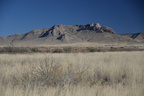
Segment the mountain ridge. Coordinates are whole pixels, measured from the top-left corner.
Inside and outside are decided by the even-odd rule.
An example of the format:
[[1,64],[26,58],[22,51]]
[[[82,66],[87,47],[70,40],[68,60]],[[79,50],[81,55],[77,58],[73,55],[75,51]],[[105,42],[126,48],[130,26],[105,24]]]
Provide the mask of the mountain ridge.
[[144,43],[144,33],[138,33],[120,34],[116,33],[113,29],[107,26],[102,26],[98,23],[94,23],[96,24],[77,25],[55,25],[50,28],[46,28],[33,30],[29,32],[22,34],[18,34],[12,35],[5,37],[0,36],[0,45],[5,45],[22,46],[39,45],[60,44],[65,44],[81,42],[88,42],[105,43],[140,43]]

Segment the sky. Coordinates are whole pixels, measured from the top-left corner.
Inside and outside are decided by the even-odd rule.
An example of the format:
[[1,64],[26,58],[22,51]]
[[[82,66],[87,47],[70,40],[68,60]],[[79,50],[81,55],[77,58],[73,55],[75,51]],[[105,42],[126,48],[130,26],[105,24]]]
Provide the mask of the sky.
[[85,25],[91,23],[100,23],[101,26],[106,26],[110,27],[118,33],[131,33],[144,32],[144,11],[143,0],[0,0],[0,36],[6,36],[14,34],[20,34],[28,32],[35,29],[39,29],[53,27],[51,26],[60,24],[67,25],[73,25],[80,24]]

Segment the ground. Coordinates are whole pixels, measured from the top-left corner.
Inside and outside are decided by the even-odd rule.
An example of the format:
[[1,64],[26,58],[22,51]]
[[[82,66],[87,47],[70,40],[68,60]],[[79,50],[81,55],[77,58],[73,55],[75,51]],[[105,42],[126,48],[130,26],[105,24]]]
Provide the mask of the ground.
[[143,88],[144,80],[144,74],[143,76],[144,68],[144,51],[133,51],[129,52],[125,51],[126,52],[104,52],[82,53],[43,53],[21,54],[0,54],[0,96],[57,96],[144,96],[144,86]]

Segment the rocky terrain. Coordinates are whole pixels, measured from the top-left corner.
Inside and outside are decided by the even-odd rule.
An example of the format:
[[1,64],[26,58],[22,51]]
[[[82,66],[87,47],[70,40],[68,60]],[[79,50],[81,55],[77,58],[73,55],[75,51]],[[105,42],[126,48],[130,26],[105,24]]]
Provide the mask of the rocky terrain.
[[0,45],[16,46],[37,46],[46,45],[63,44],[67,44],[81,42],[87,42],[104,43],[108,44],[117,43],[144,43],[144,33],[125,34],[119,34],[115,32],[112,28],[106,26],[102,26],[98,23],[94,24],[80,25],[72,25],[74,26],[66,25],[54,25],[53,27],[49,28],[39,29],[30,31],[30,32],[23,34],[9,35],[11,36],[5,37],[0,36]]

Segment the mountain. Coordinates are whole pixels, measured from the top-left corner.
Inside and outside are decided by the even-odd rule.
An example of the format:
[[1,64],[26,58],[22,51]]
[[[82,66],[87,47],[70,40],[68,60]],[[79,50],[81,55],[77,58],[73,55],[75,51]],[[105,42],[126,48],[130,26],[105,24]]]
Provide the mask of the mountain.
[[115,32],[112,28],[106,26],[102,26],[98,23],[94,24],[80,25],[72,25],[74,26],[66,25],[54,25],[53,27],[49,28],[39,29],[30,31],[30,32],[23,34],[9,35],[11,36],[5,37],[0,37],[0,45],[5,45],[22,46],[37,46],[42,45],[59,44],[65,44],[83,42],[88,42],[105,43],[110,43],[108,44],[117,43],[143,43],[144,41],[144,33],[126,34],[119,34]]

